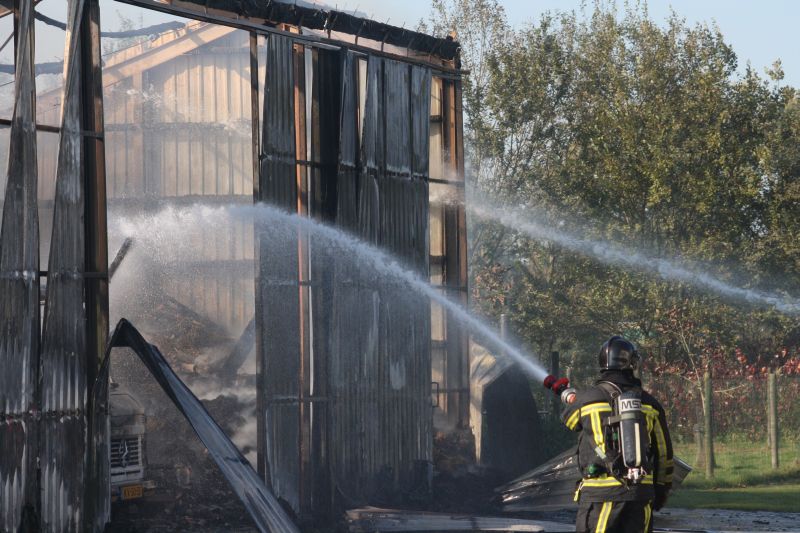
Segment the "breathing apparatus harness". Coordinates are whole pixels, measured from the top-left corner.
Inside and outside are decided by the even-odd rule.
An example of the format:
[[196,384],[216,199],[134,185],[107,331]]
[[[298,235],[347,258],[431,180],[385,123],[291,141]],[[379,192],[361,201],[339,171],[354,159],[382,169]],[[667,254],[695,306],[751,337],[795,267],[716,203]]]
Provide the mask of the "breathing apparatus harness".
[[636,387],[623,392],[619,386],[609,381],[600,381],[596,384],[609,396],[613,414],[605,419],[603,430],[607,450],[611,450],[610,456],[597,445],[594,450],[602,461],[608,473],[627,486],[639,484],[652,469],[652,462],[650,458],[650,443],[646,419],[642,410],[641,389]]
[[[652,462],[650,456],[650,443],[646,419],[642,411],[641,388],[635,387],[623,392],[621,388],[613,382],[602,380],[595,384],[609,396],[612,414],[605,419],[603,426],[603,439],[606,445],[606,451],[595,441],[594,451],[601,463],[589,463],[585,473],[588,478],[597,477],[605,473],[620,481],[626,487],[639,484],[652,469]],[[544,381],[544,386],[554,392],[566,406],[572,403],[576,400],[576,390],[571,387],[567,379],[547,376]]]

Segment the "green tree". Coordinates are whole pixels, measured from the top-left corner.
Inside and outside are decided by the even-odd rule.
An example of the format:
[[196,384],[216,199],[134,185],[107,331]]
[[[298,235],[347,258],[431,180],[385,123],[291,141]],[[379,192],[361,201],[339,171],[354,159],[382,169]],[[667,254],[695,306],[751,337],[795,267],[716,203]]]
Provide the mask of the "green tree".
[[[631,4],[622,11],[601,2],[579,13],[546,13],[535,23],[513,30],[494,1],[436,0],[433,28],[454,30],[463,47],[464,66],[472,71],[465,83],[466,142],[471,185],[499,200],[528,205],[536,215],[591,238],[621,243],[655,256],[713,265],[719,279],[757,288],[800,293],[800,181],[800,113],[795,90],[779,85],[782,74],[779,62],[764,79],[748,66],[740,75],[737,57],[717,27],[702,24],[691,26],[675,14],[660,24],[650,19],[644,4]],[[710,352],[734,354],[735,347],[744,347],[753,359],[797,341],[798,320],[769,310],[727,300],[704,291],[604,265],[546,242],[534,241],[481,219],[470,219],[473,303],[490,317],[510,310],[518,334],[539,351],[576,351],[586,362],[604,336],[620,331],[644,345],[654,363],[707,364]]]

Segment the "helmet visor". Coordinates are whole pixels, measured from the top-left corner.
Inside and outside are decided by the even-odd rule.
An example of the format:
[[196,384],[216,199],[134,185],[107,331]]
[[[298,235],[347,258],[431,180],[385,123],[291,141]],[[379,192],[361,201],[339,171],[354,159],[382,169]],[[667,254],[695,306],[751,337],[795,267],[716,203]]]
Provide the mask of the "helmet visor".
[[639,361],[639,355],[634,345],[629,341],[622,339],[615,339],[608,343],[607,352],[607,364],[609,369],[618,369],[620,370],[636,368]]

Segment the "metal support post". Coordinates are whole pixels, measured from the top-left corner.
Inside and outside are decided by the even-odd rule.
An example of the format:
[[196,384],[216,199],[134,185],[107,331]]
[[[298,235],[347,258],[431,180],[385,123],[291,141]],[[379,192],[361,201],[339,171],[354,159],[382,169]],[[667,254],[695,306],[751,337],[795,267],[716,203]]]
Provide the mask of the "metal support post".
[[768,427],[769,443],[771,455],[771,465],[773,469],[779,469],[779,432],[777,410],[777,397],[778,399],[776,372],[770,371],[767,382],[768,410]]
[[713,403],[712,398],[713,392],[710,372],[706,371],[703,379],[704,397],[703,395],[704,407],[703,411],[704,415],[704,422],[705,444],[704,448],[705,456],[705,470],[707,478],[714,478],[714,472],[713,437],[713,428],[712,424],[713,414]]

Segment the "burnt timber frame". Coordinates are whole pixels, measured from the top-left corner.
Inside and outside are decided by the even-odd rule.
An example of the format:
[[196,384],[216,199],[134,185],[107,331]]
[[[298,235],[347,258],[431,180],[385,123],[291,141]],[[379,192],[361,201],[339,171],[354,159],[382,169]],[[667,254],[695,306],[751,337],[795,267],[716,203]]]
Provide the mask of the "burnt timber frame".
[[[353,16],[343,12],[315,9],[269,1],[263,2],[256,0],[169,0],[169,4],[152,0],[114,0],[118,2],[197,20],[236,28],[261,35],[275,34],[288,36],[309,46],[331,49],[344,48],[358,52],[393,59],[407,63],[424,65],[438,72],[439,76],[460,80],[461,76],[459,53],[460,45],[455,41],[448,38],[442,39]],[[338,28],[346,33],[356,35],[356,43],[352,43],[300,33],[295,29],[302,27],[324,30],[330,34],[331,28]],[[390,44],[418,52],[421,56],[404,56],[384,51],[382,44]],[[357,41],[358,36],[376,41],[382,45],[380,49],[359,45]],[[272,18],[279,10],[282,14],[283,21]],[[336,26],[337,21],[348,21],[346,25]],[[333,26],[325,26],[325,20],[332,21]]]
[[[83,64],[81,86],[84,177],[84,215],[86,272],[97,273],[85,279],[86,325],[86,368],[87,398],[96,398],[94,386],[107,390],[107,383],[98,383],[98,376],[106,354],[109,328],[109,281],[105,151],[100,16],[99,0],[85,0],[79,34],[79,52]],[[107,465],[100,463],[108,449],[106,427],[95,427],[105,419],[104,413],[96,412],[107,406],[107,398],[100,398],[98,403],[90,406],[91,412],[87,419],[87,430],[89,445],[89,455],[85,501],[86,530],[100,530],[110,518],[110,491]],[[95,449],[98,441],[104,444]]]
[[[202,3],[192,1],[176,2],[172,6],[147,0],[117,0],[122,2],[249,31],[251,48],[251,94],[254,164],[253,194],[255,198],[260,198],[258,181],[259,169],[260,125],[258,65],[258,35],[281,35],[290,37],[296,44],[297,54],[323,52],[347,49],[361,57],[369,55],[427,67],[433,71],[435,77],[445,80],[447,109],[443,114],[447,123],[443,154],[450,177],[453,170],[460,180],[430,178],[428,182],[455,187],[463,196],[463,154],[461,149],[463,136],[460,130],[460,90],[457,49],[449,60],[443,50],[456,44],[446,39],[431,41],[427,60],[422,56],[408,57],[352,43],[299,34],[293,25],[268,25],[283,19],[270,19],[269,24],[251,12],[247,18],[235,13],[222,14],[213,7],[228,4],[235,7],[234,2],[214,1]],[[87,222],[87,260],[95,264],[87,264],[87,271],[97,273],[93,279],[87,279],[87,297],[91,303],[87,305],[87,312],[96,315],[87,322],[97,325],[105,316],[105,325],[88,334],[90,352],[94,351],[95,340],[100,344],[99,338],[107,329],[107,312],[108,283],[99,265],[108,263],[99,259],[98,249],[90,249],[93,242],[100,246],[108,246],[97,239],[105,240],[105,180],[102,179],[102,195],[98,186],[94,192],[87,183],[86,217]],[[468,426],[468,403],[469,395],[467,370],[469,365],[463,360],[467,345],[466,334],[452,321],[447,322],[448,381],[457,384],[438,390],[449,399],[443,403],[455,416],[460,427]],[[448,206],[445,219],[446,265],[441,289],[449,292],[463,303],[467,301],[466,248],[463,208]],[[105,175],[104,159],[96,157],[103,149],[102,96],[97,94],[102,89],[98,70],[97,85],[90,90],[91,84],[85,84],[83,101],[88,102],[95,98],[94,105],[100,111],[93,114],[89,105],[84,105],[86,123],[84,141],[87,165],[85,172]],[[303,147],[305,136],[296,138],[298,185],[302,186],[308,181],[301,174],[328,170],[307,155],[307,147]],[[298,443],[302,456],[300,460],[307,464],[315,462],[316,445],[312,442],[324,436],[302,434]],[[392,33],[391,27],[366,21],[377,33],[360,33],[362,38],[379,37],[388,44],[403,45]],[[300,402],[301,417],[306,418],[312,402],[325,402],[325,391],[312,392],[309,388],[300,393],[305,399]],[[311,90],[302,86],[305,82],[304,68],[308,63],[298,62],[295,76],[298,81],[298,92]],[[308,191],[298,190],[298,213],[308,214]],[[290,20],[308,28],[321,19],[317,16],[305,19],[301,16]],[[302,116],[306,110],[305,106],[296,105],[297,120],[304,124],[309,117]],[[259,462],[261,473],[269,481],[269,464],[264,460]],[[309,382],[309,370],[306,366],[300,376],[302,386],[306,387]],[[306,332],[301,332],[302,351],[306,351],[310,348]],[[93,67],[83,74],[89,82],[92,77]],[[100,351],[95,364],[89,366],[88,373],[99,365]],[[59,130],[50,126],[38,126],[42,130]],[[88,235],[91,231],[99,232],[92,238]],[[105,315],[101,312],[105,299]],[[414,45],[414,38],[405,44]],[[419,35],[402,30],[407,35]],[[92,64],[87,57],[84,64]],[[305,280],[299,279],[301,287]]]
[[97,273],[86,280],[88,372],[88,383],[93,384],[101,367],[106,349],[109,329],[109,308],[108,247],[105,152],[101,45],[100,40],[100,15],[99,0],[85,0],[79,43],[84,68],[81,95],[83,111],[84,159],[85,212],[87,272]]
[[[419,39],[415,33],[361,19],[351,34],[356,34],[356,43],[300,33],[300,27],[338,31],[332,24],[341,14],[321,15],[330,12],[266,2],[215,0],[176,0],[166,3],[149,0],[116,0],[124,3],[247,31],[250,35],[250,73],[253,169],[253,197],[257,202],[269,196],[261,177],[264,156],[262,151],[264,127],[259,102],[260,92],[265,90],[258,75],[260,38],[274,35],[291,39],[294,44],[294,144],[296,181],[293,186],[295,201],[290,210],[300,215],[325,219],[325,213],[314,213],[308,183],[316,187],[315,173],[331,171],[308,154],[304,132],[308,124],[313,130],[316,101],[311,103],[311,116],[307,116],[306,100],[312,93],[311,87],[306,87],[306,69],[312,65],[304,57],[311,52],[316,69],[316,55],[346,50],[362,58],[372,56],[427,67],[443,83],[441,165],[446,170],[441,179],[429,178],[428,182],[456,189],[455,195],[464,195],[463,126],[461,122],[461,75],[457,44],[449,39]],[[308,517],[331,505],[335,495],[324,493],[322,476],[327,475],[318,453],[329,446],[325,429],[318,426],[325,417],[316,416],[313,430],[308,432],[310,409],[328,410],[329,391],[320,389],[321,362],[315,359],[313,379],[306,359],[313,348],[308,329],[308,316],[314,306],[309,297],[309,278],[316,275],[305,254],[305,238],[298,234],[297,256],[294,265],[298,297],[290,312],[298,317],[298,324],[291,328],[296,337],[290,350],[299,358],[291,394],[295,399],[289,402],[287,396],[279,405],[294,404],[300,427],[296,428],[296,456],[291,460],[302,497],[294,506],[301,516]],[[445,387],[439,387],[436,394],[445,397],[441,402],[436,398],[431,401],[446,410],[448,421],[463,429],[469,428],[468,336],[456,321],[445,317]],[[446,291],[463,305],[467,304],[466,224],[463,206],[445,206],[443,221],[445,249],[441,290]],[[269,444],[263,440],[265,419],[259,415],[258,470],[269,485],[272,469],[287,466],[270,464]],[[381,43],[404,46],[416,53],[405,56],[385,51]],[[276,400],[259,394],[257,412],[264,413]],[[263,324],[265,317],[257,295],[255,324]],[[262,327],[255,327],[256,347],[265,345]],[[255,257],[256,283],[262,267],[257,246]],[[358,44],[358,37],[373,40],[372,47]],[[369,26],[375,31],[364,33],[360,26]],[[279,204],[290,207],[282,193]],[[315,351],[315,358],[326,356]],[[311,389],[312,378],[317,390]],[[373,47],[378,40],[381,48]]]

